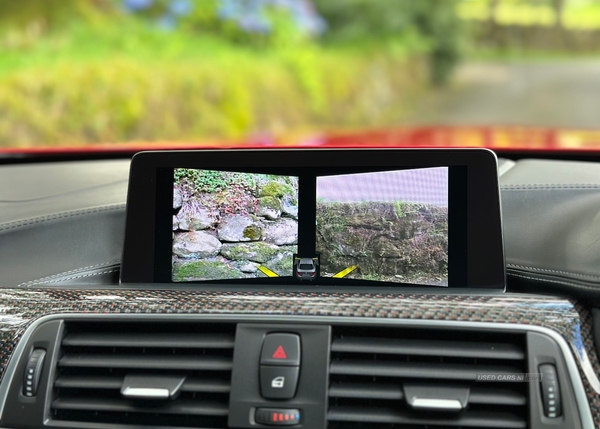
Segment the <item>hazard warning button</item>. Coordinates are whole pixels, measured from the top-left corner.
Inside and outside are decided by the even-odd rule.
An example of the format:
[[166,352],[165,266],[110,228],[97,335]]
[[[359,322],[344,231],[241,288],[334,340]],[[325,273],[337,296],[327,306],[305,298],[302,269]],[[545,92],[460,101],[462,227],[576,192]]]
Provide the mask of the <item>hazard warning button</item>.
[[297,366],[300,366],[300,338],[298,334],[282,333],[272,333],[266,335],[263,344],[260,361],[261,365]]

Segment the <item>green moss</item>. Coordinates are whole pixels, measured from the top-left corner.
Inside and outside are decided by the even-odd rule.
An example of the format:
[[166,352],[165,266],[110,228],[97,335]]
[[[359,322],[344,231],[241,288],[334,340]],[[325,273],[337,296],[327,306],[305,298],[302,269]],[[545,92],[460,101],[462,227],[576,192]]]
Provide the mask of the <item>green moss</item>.
[[262,235],[262,229],[257,225],[249,225],[244,229],[243,234],[244,237],[249,239],[255,241],[260,239]]
[[374,203],[367,205],[356,203],[327,203],[317,200],[317,248],[321,253],[323,264],[321,268],[324,272],[334,272],[346,265],[358,264],[364,279],[373,274],[380,274],[380,279],[395,278],[396,275],[409,276],[415,276],[417,271],[425,278],[442,277],[447,275],[447,260],[448,238],[447,208],[413,203]]
[[345,212],[344,209],[349,203],[327,202],[321,202],[317,201],[316,212],[316,219],[317,225],[322,234],[324,234],[326,239],[334,239],[333,235],[347,232],[349,220],[349,213]]
[[396,201],[394,204],[394,211],[398,219],[400,219],[406,217],[406,208],[405,204],[401,201]]
[[294,191],[292,187],[288,184],[282,183],[275,181],[270,181],[261,187],[259,194],[260,197],[275,197],[280,198],[286,195],[293,195]]
[[292,275],[293,271],[293,254],[290,252],[284,252],[279,254],[274,258],[266,263],[265,264],[266,267],[272,270],[281,276],[287,276]]
[[218,261],[210,261],[202,260],[200,261],[185,263],[181,265],[173,267],[173,280],[177,282],[188,281],[218,279],[229,278],[233,279],[242,278],[242,274],[237,270],[230,267],[225,263]]
[[296,253],[298,253],[298,246],[296,245],[282,245],[284,246],[279,246],[280,251]]
[[261,197],[258,202],[260,206],[268,208],[277,211],[281,211],[282,207],[281,205],[281,201],[277,198],[272,196],[264,196],[266,197]]
[[263,242],[255,242],[251,243],[230,244],[228,243],[224,244],[221,250],[221,255],[231,260],[247,260],[264,263],[277,254],[280,250],[277,246]]

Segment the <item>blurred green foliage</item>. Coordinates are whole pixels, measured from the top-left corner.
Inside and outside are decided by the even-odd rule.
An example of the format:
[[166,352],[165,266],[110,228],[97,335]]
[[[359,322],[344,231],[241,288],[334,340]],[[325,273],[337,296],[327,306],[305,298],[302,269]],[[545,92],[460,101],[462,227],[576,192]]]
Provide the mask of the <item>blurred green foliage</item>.
[[168,9],[168,5],[171,0],[155,0],[152,7],[135,13],[136,17],[165,26],[182,31],[189,35],[205,35],[217,36],[220,40],[240,45],[244,45],[259,48],[286,45],[290,43],[301,41],[296,27],[292,25],[291,18],[286,12],[273,9],[268,10],[269,19],[274,25],[272,32],[249,32],[239,27],[233,20],[219,19],[219,0],[204,0],[193,2],[194,7],[187,14],[177,17],[177,21],[164,20],[165,13]]
[[[165,20],[172,0],[153,0],[150,7],[134,11],[126,9],[122,0],[0,0],[0,146],[21,146],[136,141],[191,141],[245,138],[250,135],[298,135],[316,130],[366,128],[396,125],[429,83],[440,85],[447,83],[468,41],[479,40],[484,47],[504,47],[502,35],[492,26],[561,26],[578,34],[587,29],[600,28],[600,0],[313,0],[318,13],[327,22],[327,31],[321,36],[300,31],[290,12],[272,6],[264,12],[270,31],[247,31],[234,21],[218,15],[224,0],[192,0],[193,7],[173,21]],[[546,37],[548,52],[557,47]],[[505,38],[512,49],[515,38]]]
[[600,1],[596,0],[461,0],[457,5],[457,14],[462,20],[485,21],[492,21],[500,25],[508,26],[512,25],[525,26],[544,26],[551,27],[560,25],[569,30],[595,30],[600,29]]
[[281,134],[335,127],[379,126],[394,121],[422,85],[420,60],[412,61],[389,45],[372,52],[325,48],[310,44],[280,49],[258,50],[235,46],[211,36],[190,37],[183,31],[167,33],[153,30],[139,23],[131,22],[125,32],[117,25],[107,25],[94,29],[87,26],[73,25],[67,35],[43,35],[29,48],[18,47],[5,49],[0,60],[0,146],[20,146],[42,144],[75,144],[100,142],[147,141],[195,141],[209,139],[238,138],[257,133]]
[[329,24],[329,31],[325,37],[332,41],[375,45],[384,41],[394,40],[401,43],[408,52],[427,52],[430,62],[431,79],[435,85],[446,83],[460,57],[461,32],[461,23],[455,13],[457,1],[449,0],[316,0],[317,7]]
[[600,0],[460,0],[456,7],[456,14],[465,24],[466,29],[469,33],[468,43],[464,50],[467,55],[481,59],[493,59],[500,60],[508,58],[515,59],[572,58],[576,56],[598,56],[600,37]]
[[432,80],[438,84],[447,78],[458,57],[459,28],[449,5],[453,0],[321,0],[316,3],[321,13],[329,22],[329,30],[322,39],[306,37],[296,30],[289,16],[275,9],[268,13],[274,29],[268,34],[246,34],[231,22],[217,20],[214,15],[215,0],[200,0],[191,14],[182,17],[175,28],[158,28],[152,20],[159,11],[148,11],[149,16],[125,13],[119,0],[0,0],[0,146],[21,146],[136,141],[191,141],[240,138],[255,134],[296,134],[327,129],[376,127],[395,124],[425,85],[427,57],[431,59]]
[[38,23],[45,29],[58,30],[68,24],[77,21],[84,21],[88,24],[100,23],[108,18],[115,18],[119,9],[118,4],[115,0],[26,0],[21,1],[7,0],[0,0],[0,28],[21,29],[33,23]]

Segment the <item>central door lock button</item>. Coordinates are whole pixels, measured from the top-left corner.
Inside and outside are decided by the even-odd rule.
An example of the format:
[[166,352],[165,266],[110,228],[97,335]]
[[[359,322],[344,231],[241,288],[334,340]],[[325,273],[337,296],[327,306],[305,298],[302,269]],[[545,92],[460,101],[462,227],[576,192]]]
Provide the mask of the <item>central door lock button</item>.
[[260,370],[260,380],[261,394],[264,398],[271,399],[292,399],[295,395],[299,373],[299,367],[269,366],[261,365]]
[[266,335],[263,343],[260,362],[261,365],[300,366],[300,335],[284,333],[273,333]]

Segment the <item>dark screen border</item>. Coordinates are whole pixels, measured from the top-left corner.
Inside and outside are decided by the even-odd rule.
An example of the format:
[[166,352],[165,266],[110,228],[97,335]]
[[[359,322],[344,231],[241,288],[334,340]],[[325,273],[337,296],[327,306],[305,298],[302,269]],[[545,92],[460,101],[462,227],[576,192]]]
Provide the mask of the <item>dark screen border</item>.
[[[456,284],[450,279],[449,289],[485,289],[502,292],[506,287],[506,277],[501,215],[497,157],[491,150],[483,148],[344,148],[257,148],[232,150],[220,149],[198,150],[149,151],[137,153],[132,160],[128,188],[125,231],[120,276],[120,284],[165,284],[177,285],[155,276],[155,272],[160,273],[160,265],[166,261],[166,270],[170,270],[170,257],[160,262],[160,254],[155,254],[155,247],[161,230],[156,221],[157,193],[157,178],[159,169],[193,168],[234,171],[262,172],[293,175],[292,170],[304,170],[308,168],[333,169],[337,175],[349,170],[346,166],[360,165],[359,171],[398,170],[400,166],[406,168],[445,167],[465,166],[468,174],[466,197],[467,201],[466,238],[469,251],[467,255],[467,284]],[[285,284],[291,290],[315,290],[311,287],[303,288],[302,284],[291,284],[288,280]],[[377,290],[400,290],[403,286],[383,284]],[[190,287],[205,289],[216,283],[192,283]],[[427,291],[443,291],[449,288],[425,287]],[[363,282],[359,284],[343,286],[366,286]],[[271,290],[266,282],[263,290]],[[383,163],[394,166],[382,168]],[[165,252],[170,255],[170,244]],[[285,291],[289,289],[278,288],[273,290]],[[172,228],[170,218],[167,229]],[[173,231],[168,231],[169,241]],[[422,291],[424,286],[416,285]]]

